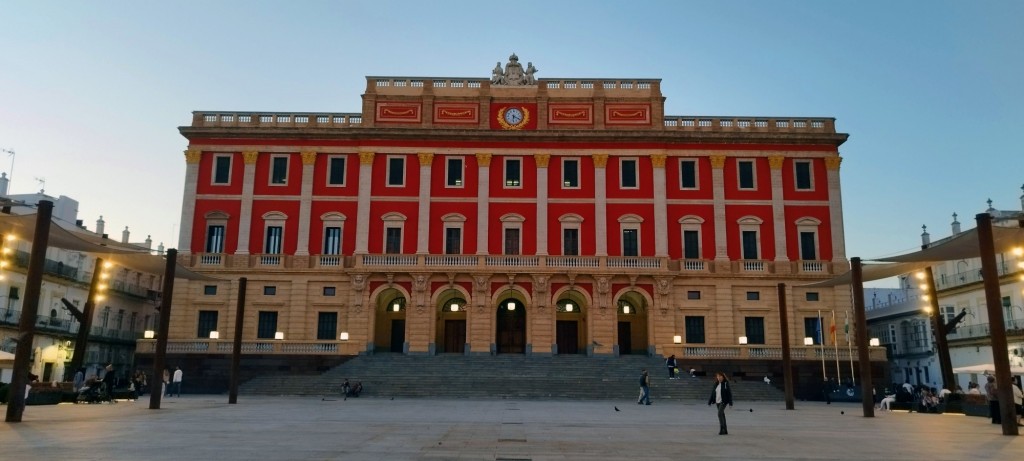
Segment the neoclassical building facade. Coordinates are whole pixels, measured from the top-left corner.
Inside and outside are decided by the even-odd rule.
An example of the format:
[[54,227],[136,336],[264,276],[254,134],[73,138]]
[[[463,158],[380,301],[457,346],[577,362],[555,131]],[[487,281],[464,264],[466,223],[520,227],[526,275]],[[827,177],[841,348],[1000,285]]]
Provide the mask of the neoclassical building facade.
[[490,78],[369,77],[359,113],[197,112],[180,132],[188,141],[179,254],[181,264],[226,282],[190,282],[177,285],[170,327],[171,352],[229,351],[238,299],[238,278],[247,278],[242,336],[246,353],[345,355],[387,352],[414,354],[657,354],[739,360],[775,358],[781,345],[777,285],[785,282],[792,344],[799,348],[821,326],[819,312],[850,310],[849,290],[799,288],[848,270],[844,247],[839,148],[849,135],[837,132],[832,118],[666,116],[659,79],[539,79],[514,56]]

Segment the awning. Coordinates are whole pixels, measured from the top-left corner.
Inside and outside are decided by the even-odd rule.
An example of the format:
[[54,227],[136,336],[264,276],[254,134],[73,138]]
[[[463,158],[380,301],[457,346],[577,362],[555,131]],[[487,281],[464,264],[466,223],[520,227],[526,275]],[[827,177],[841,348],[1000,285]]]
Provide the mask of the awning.
[[[885,263],[881,264],[873,263],[862,263],[862,277],[864,282],[884,279],[919,270],[931,266],[932,262],[911,262],[907,263]],[[852,284],[852,271],[848,271],[840,275],[831,279],[806,285],[798,285],[802,287],[817,288],[833,287]]]
[[[912,253],[893,257],[876,259],[876,261],[889,262],[937,262],[975,258],[980,257],[980,253],[977,228],[961,233],[947,240],[937,242],[925,249]],[[1016,227],[1006,227],[992,226],[994,248],[996,253],[1004,253],[1009,252],[1014,248],[1024,244],[1024,228]]]

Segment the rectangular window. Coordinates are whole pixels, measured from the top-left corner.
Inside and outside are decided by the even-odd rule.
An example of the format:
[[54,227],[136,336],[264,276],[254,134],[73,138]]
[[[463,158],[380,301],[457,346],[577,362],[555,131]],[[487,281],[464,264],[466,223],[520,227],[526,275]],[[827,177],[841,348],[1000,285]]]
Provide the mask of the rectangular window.
[[520,229],[516,228],[506,228],[504,231],[504,255],[520,255]]
[[750,160],[741,160],[737,162],[739,186],[740,189],[754,189],[755,187],[754,162]]
[[337,322],[338,314],[334,312],[318,312],[317,340],[333,340],[337,339]]
[[404,186],[405,182],[405,174],[404,170],[405,162],[405,158],[400,156],[395,157],[388,157],[387,176],[387,186],[395,187]]
[[690,300],[700,300],[701,298],[701,292],[696,290],[690,290],[692,291],[687,291],[687,299]]
[[623,256],[638,256],[638,233],[637,229],[624,229],[622,232]]
[[210,225],[207,229],[207,236],[205,249],[206,253],[224,253],[225,226],[221,225]]
[[217,293],[217,286],[215,285],[205,285],[204,288],[204,295],[210,296],[212,295],[216,295]]
[[385,254],[401,254],[401,246],[402,232],[401,228],[395,227],[386,227],[385,246]]
[[620,184],[622,189],[634,189],[638,187],[637,159],[621,159],[620,164]]
[[822,340],[821,321],[820,317],[808,317],[804,319],[805,321],[805,332],[804,336],[812,338],[814,345],[820,345]]
[[522,162],[520,158],[506,158],[504,164],[504,172],[505,186],[517,188],[522,186],[521,185]]
[[461,228],[448,227],[450,228],[445,228],[445,254],[461,254]]
[[562,170],[563,188],[580,188],[579,175],[579,159],[563,159],[562,165],[563,171]]
[[813,188],[812,183],[812,176],[811,163],[808,161],[794,161],[796,190],[810,190]]
[[213,184],[217,184],[222,185],[230,183],[231,156],[227,155],[219,155],[214,158],[214,171]]
[[264,249],[264,254],[282,254],[282,244],[283,228],[280,226],[268,226],[266,232],[265,244]]
[[680,189],[697,189],[697,160],[681,160],[680,165]]
[[759,259],[758,250],[758,240],[757,231],[742,231],[742,259],[753,260]]
[[801,259],[809,261],[812,260],[817,260],[816,247],[816,236],[814,232],[800,232],[800,239]]
[[447,174],[446,185],[449,187],[463,187],[463,159],[460,157],[455,157],[453,158],[447,158]]
[[326,227],[324,230],[324,238],[323,255],[340,255],[341,239],[341,227]]
[[705,343],[704,318],[703,316],[685,316],[685,327],[686,343],[697,344]]
[[693,230],[683,230],[683,250],[685,259],[700,259],[699,231]]
[[288,157],[282,156],[275,157],[272,157],[271,163],[271,184],[280,185],[286,184],[287,180],[288,166]]
[[579,255],[579,229],[573,229],[563,229],[563,255],[570,256],[575,256]]
[[274,311],[258,311],[257,339],[274,339],[277,328],[278,312]]
[[764,317],[745,317],[745,332],[748,344],[765,344],[765,338]]
[[807,292],[805,296],[806,301],[810,301],[814,302],[819,301],[819,293],[817,292]]
[[210,331],[217,331],[218,313],[217,311],[211,311],[199,310],[198,321],[197,338],[209,338]]
[[760,300],[760,293],[757,291],[750,291],[746,292],[746,300],[751,301],[755,301]]
[[344,186],[345,182],[346,158],[342,156],[331,156],[328,161],[328,185],[337,186]]
[[263,294],[269,296],[277,295],[276,294],[276,286],[264,286]]
[[323,296],[331,297],[336,296],[336,287],[332,286],[326,286],[324,287],[323,288]]

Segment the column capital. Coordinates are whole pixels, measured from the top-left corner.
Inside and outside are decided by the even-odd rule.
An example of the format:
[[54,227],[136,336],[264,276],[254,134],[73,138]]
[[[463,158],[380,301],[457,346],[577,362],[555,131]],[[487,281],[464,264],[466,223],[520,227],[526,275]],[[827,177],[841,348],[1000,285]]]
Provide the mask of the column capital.
[[667,156],[664,154],[654,154],[650,156],[652,165],[654,168],[664,168],[666,163]]
[[726,156],[722,155],[714,155],[709,157],[711,164],[712,168],[716,169],[720,169],[724,168]]
[[372,152],[360,152],[359,155],[360,165],[372,165],[374,158],[375,154]]
[[477,161],[480,167],[489,167],[491,161],[492,155],[491,153],[477,153],[476,156]]
[[417,154],[419,160],[420,166],[430,166],[432,163],[434,153],[422,152]]
[[258,151],[242,151],[243,160],[244,164],[248,165],[256,163],[259,153]]
[[842,161],[842,157],[838,155],[834,157],[829,157],[825,158],[825,162],[827,170],[840,170],[840,165]]
[[198,149],[189,149],[184,151],[185,158],[186,160],[186,164],[199,164],[202,151]]
[[785,157],[781,156],[770,156],[768,157],[770,169],[775,170],[780,170],[784,163]]
[[306,151],[301,153],[302,165],[314,165],[317,154],[317,152],[313,151]]
[[605,168],[607,164],[608,158],[608,154],[600,153],[598,154],[593,154],[592,157],[594,164],[595,168]]
[[550,159],[550,154],[544,153],[536,154],[535,153],[534,157],[538,168],[548,168],[549,163]]

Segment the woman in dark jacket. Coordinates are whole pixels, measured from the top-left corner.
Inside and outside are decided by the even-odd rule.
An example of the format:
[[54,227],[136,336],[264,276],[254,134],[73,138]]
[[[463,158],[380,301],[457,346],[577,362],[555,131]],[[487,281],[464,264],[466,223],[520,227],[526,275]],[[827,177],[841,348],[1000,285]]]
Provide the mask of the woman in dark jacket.
[[733,402],[730,385],[724,373],[718,371],[715,376],[716,380],[716,384],[711,393],[708,403],[708,405],[714,404],[717,406],[720,429],[719,435],[728,435],[727,429],[725,413],[724,413],[726,405],[732,406]]

